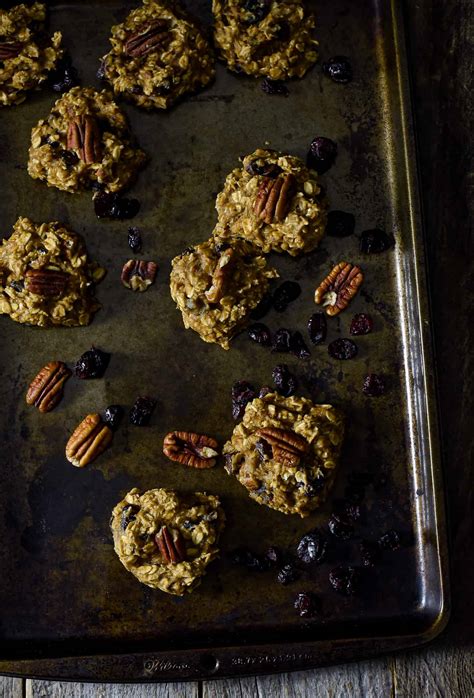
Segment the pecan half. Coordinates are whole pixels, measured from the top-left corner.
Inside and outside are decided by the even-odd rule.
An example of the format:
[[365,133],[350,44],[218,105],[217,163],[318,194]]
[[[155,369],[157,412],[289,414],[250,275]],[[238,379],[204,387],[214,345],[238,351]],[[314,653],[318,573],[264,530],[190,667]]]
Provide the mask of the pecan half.
[[113,437],[113,432],[102,420],[99,414],[95,413],[86,416],[83,420],[77,427],[68,441],[66,447],[66,454],[67,460],[77,467],[84,467],[95,459],[107,449],[111,442]]
[[201,469],[213,467],[216,462],[218,442],[211,437],[190,432],[175,431],[170,433],[165,436],[163,444],[163,452],[170,460],[184,464],[192,467]]
[[363,280],[363,274],[360,268],[347,262],[343,261],[335,266],[315,291],[315,303],[326,307],[326,314],[330,316],[334,316],[338,314],[347,307],[351,300],[356,294]]
[[309,444],[306,439],[292,431],[275,427],[260,428],[256,433],[260,438],[265,440],[272,447],[273,455],[273,459],[282,464],[291,466],[295,466],[300,462],[301,456],[308,452],[309,448]]
[[50,362],[41,369],[29,386],[26,396],[26,400],[27,404],[36,406],[40,412],[47,412],[52,410],[62,400],[64,384],[71,374],[71,372],[63,362],[59,361]]
[[126,287],[135,291],[144,292],[155,280],[158,268],[157,264],[151,261],[135,260],[128,260],[125,264],[122,270],[121,277],[122,284]]
[[231,278],[233,269],[236,261],[234,250],[229,247],[224,249],[213,272],[211,287],[205,292],[205,296],[210,303],[218,303],[226,293],[228,282]]
[[62,296],[66,289],[69,277],[67,273],[55,270],[45,269],[28,269],[25,276],[25,287],[27,291],[41,296],[50,297]]
[[131,57],[137,57],[146,55],[163,43],[170,26],[168,21],[163,19],[157,19],[157,20],[143,24],[128,38],[124,45],[124,49],[126,54]]
[[87,115],[71,120],[68,125],[66,146],[67,150],[76,150],[81,160],[86,164],[90,164],[100,162],[102,158],[101,137],[101,133],[96,119],[92,115]]
[[0,60],[6,60],[17,57],[22,50],[23,44],[19,42],[0,42]]
[[164,560],[168,564],[178,564],[186,559],[186,548],[181,532],[175,529],[170,529],[165,525],[163,525],[155,536],[155,542]]
[[264,177],[258,191],[254,206],[254,214],[268,224],[275,222],[281,222],[286,216],[291,205],[291,202],[296,192],[296,180],[293,174],[288,173],[274,179],[270,177]]

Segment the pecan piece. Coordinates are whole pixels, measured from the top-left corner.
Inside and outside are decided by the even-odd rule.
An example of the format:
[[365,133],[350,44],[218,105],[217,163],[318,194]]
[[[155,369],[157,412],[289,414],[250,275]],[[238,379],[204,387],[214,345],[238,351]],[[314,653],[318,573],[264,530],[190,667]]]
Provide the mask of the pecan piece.
[[66,146],[67,150],[76,150],[81,160],[86,164],[90,164],[100,162],[102,158],[101,137],[101,133],[96,119],[92,115],[87,115],[71,120],[68,125]]
[[326,306],[326,314],[330,316],[334,316],[338,314],[347,307],[351,300],[356,294],[363,280],[363,274],[360,268],[347,262],[343,261],[335,266],[315,291],[315,303]]
[[276,222],[281,222],[287,215],[291,205],[291,202],[296,192],[296,180],[293,174],[288,173],[275,179],[268,177],[264,177],[258,191],[254,206],[254,214],[268,224]]
[[182,536],[179,530],[170,529],[165,525],[163,525],[155,536],[155,542],[164,560],[168,564],[178,564],[186,559],[186,547]]
[[6,60],[17,57],[22,50],[23,44],[19,42],[0,42],[0,60]]
[[107,449],[111,442],[113,437],[113,432],[102,420],[99,414],[95,413],[86,416],[83,420],[76,428],[67,443],[66,448],[66,454],[67,460],[77,467],[84,467],[95,459]]
[[164,42],[165,37],[170,26],[168,21],[163,19],[159,19],[143,24],[138,28],[136,32],[132,33],[124,45],[124,49],[126,54],[131,57],[135,57],[144,56]]
[[27,291],[41,296],[50,297],[62,296],[66,289],[69,276],[67,273],[55,270],[45,269],[28,269],[25,276],[25,287]]
[[151,261],[135,260],[128,260],[125,264],[122,270],[121,277],[122,284],[126,287],[135,291],[144,292],[155,280],[158,268],[157,264]]
[[184,464],[192,467],[201,469],[213,467],[216,462],[218,442],[211,437],[190,432],[175,431],[170,433],[165,436],[163,444],[163,452],[170,460]]
[[217,303],[222,299],[226,292],[228,282],[231,278],[233,269],[236,261],[234,251],[232,248],[229,247],[224,249],[220,257],[213,273],[211,287],[204,293],[209,303]]
[[288,430],[275,427],[267,427],[257,430],[256,434],[267,442],[272,447],[274,460],[282,464],[290,466],[295,466],[300,462],[301,456],[308,452],[309,448],[309,444],[305,438],[288,429]]
[[47,412],[52,410],[62,400],[64,384],[72,373],[62,361],[54,361],[47,364],[40,370],[29,386],[26,396],[26,400],[27,404],[36,406],[40,412]]

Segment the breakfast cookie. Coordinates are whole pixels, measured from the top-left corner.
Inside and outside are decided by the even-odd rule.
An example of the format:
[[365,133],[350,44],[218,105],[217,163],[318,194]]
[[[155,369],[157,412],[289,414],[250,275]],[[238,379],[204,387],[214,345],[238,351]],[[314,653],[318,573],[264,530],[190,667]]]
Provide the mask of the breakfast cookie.
[[25,98],[28,91],[38,88],[48,78],[48,73],[54,69],[63,52],[61,45],[62,36],[60,32],[56,32],[52,37],[48,36],[44,30],[44,25],[46,14],[46,4],[35,2],[29,6],[23,4],[17,5],[8,10],[0,10],[0,106],[6,106],[21,103]]
[[243,237],[259,247],[265,252],[287,252],[293,256],[313,250],[323,237],[326,225],[328,204],[315,172],[307,168],[301,159],[271,150],[258,149],[243,159],[243,166],[234,170],[227,176],[223,190],[217,196],[216,205],[218,220],[214,235],[220,238]]
[[130,13],[123,23],[112,27],[111,41],[112,50],[104,56],[99,74],[109,81],[116,95],[121,95],[144,108],[167,108],[186,93],[194,92],[208,84],[214,77],[214,57],[209,43],[191,18],[175,3],[167,1],[144,0],[143,5]]
[[241,484],[248,490],[250,497],[259,503],[287,514],[299,514],[302,518],[321,505],[333,483],[344,433],[344,419],[342,413],[330,405],[317,405],[307,399],[294,397],[285,398],[276,393],[270,393],[261,398],[255,399],[247,405],[242,422],[235,427],[231,438],[222,449],[226,459],[226,469],[229,474],[235,475]]
[[283,80],[294,77],[302,77],[318,58],[318,42],[312,37],[315,24],[314,17],[307,9],[304,0],[213,0],[212,6],[215,19],[214,38],[220,54],[230,70],[254,76],[261,76],[276,80]]
[[187,250],[173,260],[170,280],[171,296],[181,311],[185,327],[195,330],[204,341],[218,343],[225,349],[229,349],[229,341],[244,325],[252,309],[256,307],[269,287],[269,280],[278,276],[277,272],[267,265],[265,258],[249,243],[243,240],[234,239],[229,244],[212,239]]
[[126,117],[114,102],[110,93],[104,90],[99,93],[92,88],[75,87],[56,101],[47,119],[43,119],[33,128],[29,153],[28,172],[32,178],[44,181],[50,186],[69,192],[75,192],[96,186],[109,192],[116,192],[129,186],[135,179],[139,170],[146,161],[146,154],[138,148],[132,136]]
[[104,277],[106,271],[97,264],[89,261],[84,242],[80,236],[68,230],[57,222],[37,224],[21,216],[14,225],[13,234],[0,245],[0,314],[7,314],[17,322],[45,327],[58,325],[69,326],[88,325],[100,305],[93,296],[93,285]]
[[141,583],[168,593],[181,596],[193,590],[200,582],[208,565],[218,554],[217,542],[224,527],[225,516],[217,497],[203,493],[181,494],[165,489],[152,489],[141,494],[135,487],[113,509],[111,521],[115,551],[125,568],[135,576]]

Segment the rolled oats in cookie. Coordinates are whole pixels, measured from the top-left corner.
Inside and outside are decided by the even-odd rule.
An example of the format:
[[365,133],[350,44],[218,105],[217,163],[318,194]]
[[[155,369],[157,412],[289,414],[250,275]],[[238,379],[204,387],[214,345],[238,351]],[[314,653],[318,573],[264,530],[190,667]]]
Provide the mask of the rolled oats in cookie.
[[195,330],[205,342],[218,343],[225,349],[229,349],[229,341],[245,324],[252,309],[256,307],[268,289],[270,279],[277,277],[277,272],[267,265],[265,258],[249,243],[243,240],[234,239],[229,243],[223,243],[212,239],[187,250],[173,260],[170,281],[171,296],[181,311],[185,327]]
[[318,43],[312,34],[315,26],[314,15],[307,9],[305,0],[213,0],[212,6],[215,20],[214,29],[214,39],[219,52],[230,70],[277,80],[303,76],[316,61],[318,56]]
[[71,192],[89,189],[94,185],[108,192],[117,192],[131,185],[146,160],[146,154],[138,148],[132,135],[125,115],[114,102],[111,93],[105,90],[99,92],[91,88],[75,87],[56,101],[48,117],[39,121],[32,131],[29,153],[28,172],[32,178],[45,181],[48,186]]
[[318,405],[307,399],[295,397],[286,398],[276,393],[269,393],[263,397],[255,399],[247,405],[242,422],[235,427],[231,438],[225,445],[223,451],[226,461],[226,472],[235,476],[248,491],[251,498],[257,502],[287,514],[298,514],[304,518],[323,503],[334,480],[344,433],[344,419],[341,412],[330,405]]
[[7,106],[21,103],[25,98],[28,91],[38,88],[48,78],[48,73],[54,69],[63,52],[61,45],[62,38],[61,33],[57,32],[50,36],[44,31],[44,24],[46,16],[46,7],[44,3],[35,2],[30,5],[20,4],[8,9],[0,9],[0,106]]
[[217,196],[216,207],[219,220],[213,234],[219,238],[227,239],[237,236],[247,239],[265,252],[286,252],[293,256],[313,250],[323,237],[326,225],[328,204],[323,190],[318,181],[318,175],[307,167],[299,158],[270,150],[258,149],[243,159],[242,167],[235,169],[227,176],[223,190]]
[[214,77],[214,59],[212,50],[202,31],[177,3],[166,1],[144,0],[142,6],[132,10],[123,23],[113,26],[110,40],[113,48],[102,59],[101,75],[110,83],[116,95],[120,95],[144,108],[167,108],[185,94],[204,88]]
[[112,513],[111,524],[115,551],[125,568],[135,576],[141,583],[168,593],[181,596],[197,587],[209,564],[219,554],[217,543],[225,522],[225,516],[218,497],[201,493],[182,494],[166,489],[152,489],[141,494],[136,488],[128,492],[124,499],[116,505]]
[[20,217],[14,226],[12,235],[0,245],[0,314],[6,314],[17,322],[44,327],[55,326],[80,326],[89,324],[94,314],[101,307],[93,295],[94,284],[100,281],[105,274],[105,270],[89,260],[84,242],[80,236],[70,231],[58,222],[36,224],[27,218]]

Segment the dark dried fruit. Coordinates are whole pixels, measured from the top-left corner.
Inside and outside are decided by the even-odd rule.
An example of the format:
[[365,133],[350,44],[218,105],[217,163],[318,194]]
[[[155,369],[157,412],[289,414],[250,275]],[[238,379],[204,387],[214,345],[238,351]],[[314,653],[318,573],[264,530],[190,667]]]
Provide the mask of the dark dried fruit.
[[256,397],[256,390],[251,384],[244,380],[235,383],[232,387],[232,414],[234,419],[237,420],[243,417],[246,405]]
[[72,64],[72,60],[69,54],[65,53],[62,58],[58,62],[56,67],[49,75],[48,81],[54,91],[59,92],[67,92],[73,87],[79,84],[77,71]]
[[346,360],[354,358],[357,354],[357,345],[351,340],[343,338],[340,338],[335,340],[328,345],[328,352],[331,357],[337,359],[342,360]]
[[354,533],[354,527],[349,523],[343,519],[340,515],[333,513],[330,518],[328,522],[328,528],[331,533],[336,537],[342,540],[348,540],[353,537]]
[[273,457],[273,451],[271,445],[267,441],[263,439],[259,439],[255,444],[255,448],[258,453],[261,460],[270,459]]
[[336,513],[338,517],[346,521],[348,520],[354,522],[360,520],[361,516],[361,510],[359,502],[356,502],[344,499],[334,501],[334,508]]
[[283,312],[287,308],[288,304],[300,296],[301,292],[301,287],[297,282],[289,281],[285,281],[274,291],[273,298],[273,308],[279,312]]
[[61,149],[58,154],[62,159],[68,169],[71,168],[79,162],[79,158],[75,152],[69,150]]
[[115,430],[119,425],[123,417],[124,411],[122,407],[118,404],[114,404],[107,407],[104,412],[103,420],[110,428]]
[[377,541],[380,548],[383,550],[395,551],[399,549],[401,546],[400,536],[398,532],[392,529],[384,533]]
[[141,234],[139,228],[135,227],[128,228],[128,244],[131,250],[136,253],[140,252],[142,247],[142,239]]
[[320,136],[315,138],[312,142],[307,157],[307,166],[317,171],[319,174],[323,174],[330,169],[334,162],[337,155],[337,144],[333,141],[325,137]]
[[128,505],[124,507],[122,511],[120,524],[122,531],[125,531],[129,524],[136,519],[136,515],[140,509],[140,507],[135,505]]
[[350,329],[350,334],[354,336],[365,335],[371,333],[373,328],[373,321],[371,316],[367,314],[363,313],[359,313],[354,316],[351,322]]
[[360,252],[368,254],[383,252],[394,246],[394,239],[383,231],[379,229],[370,229],[372,230],[367,230],[361,233],[360,242]]
[[272,346],[272,353],[287,353],[290,351],[291,333],[289,329],[283,328],[279,328],[275,333],[273,337]]
[[313,530],[304,535],[301,539],[297,547],[296,553],[299,559],[306,564],[317,563],[323,562],[322,561],[325,556],[327,544],[321,534],[318,530]]
[[271,294],[265,294],[262,298],[256,307],[250,312],[250,317],[255,320],[259,320],[263,318],[268,312],[271,308],[273,304],[273,298]]
[[380,556],[380,551],[378,547],[374,542],[366,540],[362,540],[360,543],[360,550],[361,560],[364,567],[374,567],[377,563]]
[[21,293],[24,289],[24,281],[22,280],[11,280],[10,285],[17,293]]
[[272,546],[267,549],[265,553],[265,557],[272,566],[277,564],[281,562],[282,558],[281,552],[277,547]]
[[345,84],[351,81],[353,77],[352,67],[349,60],[346,56],[334,56],[322,65],[323,73],[337,83]]
[[283,585],[287,585],[299,579],[301,575],[300,571],[295,567],[291,564],[287,564],[282,567],[279,571],[277,575],[277,581]]
[[350,566],[339,566],[330,571],[329,576],[329,580],[333,588],[338,592],[347,595],[352,595],[357,592],[360,581],[360,572],[357,568]]
[[326,235],[339,238],[344,238],[353,234],[355,229],[355,217],[350,213],[338,210],[328,212],[328,219],[326,229]]
[[130,423],[136,426],[145,426],[149,424],[151,417],[156,405],[156,400],[145,396],[138,396],[129,414]]
[[270,346],[272,340],[271,333],[267,326],[262,323],[255,323],[248,328],[248,335],[251,340],[263,346]]
[[269,394],[273,392],[273,389],[268,386],[262,386],[259,391],[258,396],[260,398],[262,398]]
[[263,91],[267,94],[272,95],[289,96],[289,91],[287,87],[283,81],[279,80],[273,80],[269,78],[265,78],[262,82],[261,86]]
[[318,600],[316,596],[310,592],[301,592],[297,594],[294,604],[294,606],[301,618],[307,618],[312,617],[317,614],[319,608],[319,604]]
[[290,372],[287,365],[283,364],[275,366],[272,372],[272,377],[278,392],[285,397],[288,397],[294,394],[297,388],[298,384],[296,377]]
[[248,569],[253,571],[262,572],[268,570],[270,565],[269,561],[245,548],[238,548],[230,554],[231,561],[235,564],[246,567]]
[[91,350],[87,351],[80,357],[75,366],[74,370],[77,377],[83,379],[101,378],[104,374],[109,363],[111,354],[92,347]]
[[383,375],[377,374],[368,374],[364,380],[363,386],[362,390],[364,394],[370,397],[377,397],[383,395],[386,391],[386,385],[385,380]]
[[312,343],[316,345],[323,343],[325,341],[327,333],[327,322],[325,313],[321,312],[315,312],[311,317],[308,322],[308,332]]
[[136,199],[125,198],[116,193],[108,193],[100,190],[94,197],[94,207],[97,218],[109,218],[122,220],[126,219],[130,219],[137,215],[140,208],[140,202]]
[[290,336],[290,353],[296,356],[301,359],[306,359],[311,356],[310,352],[300,332],[296,331]]
[[275,178],[282,172],[282,168],[275,163],[273,163],[264,158],[258,158],[251,161],[246,167],[246,171],[253,176],[263,176],[271,178]]
[[245,19],[246,23],[250,25],[258,23],[265,18],[269,11],[271,3],[270,0],[245,0],[243,7],[245,11],[249,13]]

